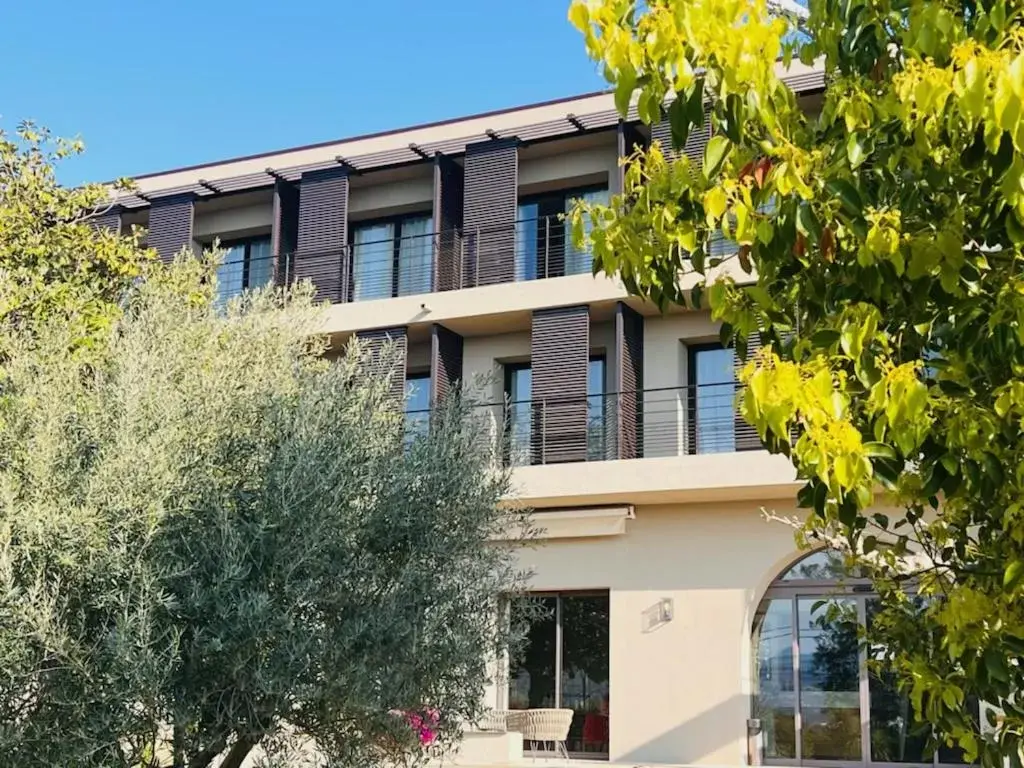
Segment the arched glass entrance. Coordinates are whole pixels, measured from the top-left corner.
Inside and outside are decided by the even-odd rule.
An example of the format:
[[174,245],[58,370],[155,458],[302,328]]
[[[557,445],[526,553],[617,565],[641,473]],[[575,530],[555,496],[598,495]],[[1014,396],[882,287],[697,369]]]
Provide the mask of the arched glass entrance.
[[789,765],[893,765],[908,766],[963,765],[959,749],[942,747],[934,755],[926,750],[927,738],[913,718],[913,710],[907,698],[898,693],[892,675],[868,668],[868,654],[880,659],[882,648],[859,648],[858,626],[869,626],[878,603],[868,581],[846,572],[841,554],[818,550],[792,565],[771,584],[755,616],[752,639],[755,664],[753,715],[760,725],[759,760],[762,764]]

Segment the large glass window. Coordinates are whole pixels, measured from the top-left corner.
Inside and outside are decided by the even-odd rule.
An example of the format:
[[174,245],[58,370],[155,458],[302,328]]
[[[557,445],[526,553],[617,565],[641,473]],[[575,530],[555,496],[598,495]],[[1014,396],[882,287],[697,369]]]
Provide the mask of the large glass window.
[[407,375],[406,384],[405,416],[406,440],[410,441],[421,435],[425,435],[429,428],[430,412],[431,383],[429,373]]
[[735,367],[733,350],[716,345],[702,345],[691,347],[689,357],[689,372],[690,394],[689,399],[690,453],[709,453],[732,452],[736,450],[735,429]]
[[509,678],[508,705],[510,709],[562,708],[574,710],[567,743],[569,752],[578,756],[606,757],[608,752],[609,674],[609,595],[604,593],[567,593],[528,598],[539,602],[528,630],[525,645],[512,661]]
[[353,227],[352,240],[351,283],[350,288],[352,299],[358,301],[431,292],[433,280],[433,221],[431,216],[417,215],[394,218],[362,224]]
[[525,198],[520,201],[517,214],[515,262],[515,279],[519,281],[578,274],[589,273],[592,267],[592,258],[589,249],[576,247],[573,243],[570,230],[563,216],[570,211],[578,198],[593,203],[608,203],[609,195],[606,187],[593,187],[552,193]]
[[818,551],[799,561],[774,581],[758,610],[753,630],[756,688],[752,703],[753,715],[760,723],[760,763],[790,765],[832,763],[839,765],[896,763],[921,766],[962,765],[962,755],[956,750],[941,748],[934,755],[925,751],[926,736],[913,716],[913,709],[907,697],[898,690],[893,674],[868,663],[868,658],[885,659],[884,648],[861,645],[858,627],[869,625],[877,608],[877,600],[870,592],[870,583],[844,571],[842,557],[834,552]]
[[273,281],[274,267],[269,236],[230,241],[221,244],[224,251],[223,261],[218,268],[216,275],[218,299],[224,301],[240,294],[246,289],[264,286]]

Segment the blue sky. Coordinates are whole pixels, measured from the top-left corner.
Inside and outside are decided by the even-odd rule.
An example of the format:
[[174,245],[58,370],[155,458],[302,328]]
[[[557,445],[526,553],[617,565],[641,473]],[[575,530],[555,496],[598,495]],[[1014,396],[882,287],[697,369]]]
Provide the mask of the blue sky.
[[91,3],[55,0],[47,3],[7,3],[0,20],[0,46],[6,65],[0,69],[0,125],[11,131],[20,119],[31,118],[64,136],[82,136],[88,151],[61,166],[60,179],[69,184],[133,175],[557,98],[603,88],[605,83],[583,49],[582,39],[566,20],[568,0],[376,0],[174,0],[170,2]]

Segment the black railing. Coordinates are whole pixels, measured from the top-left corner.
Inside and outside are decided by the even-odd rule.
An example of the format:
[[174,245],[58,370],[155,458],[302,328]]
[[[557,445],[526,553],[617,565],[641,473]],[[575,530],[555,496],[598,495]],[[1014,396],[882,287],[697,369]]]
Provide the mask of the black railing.
[[[513,466],[734,452],[759,448],[760,444],[753,429],[736,416],[737,384],[730,383],[664,388],[572,398],[495,403],[478,406],[472,417],[478,420],[474,427],[503,463]],[[417,433],[426,428],[425,411],[407,413],[408,429]]]
[[246,289],[266,284],[287,285],[298,279],[310,279],[316,285],[320,296],[335,303],[371,300],[422,294],[502,283],[527,281],[590,272],[592,260],[589,250],[574,247],[568,225],[558,215],[519,221],[501,227],[453,230],[406,237],[353,243],[337,250],[314,252],[300,250],[271,257],[240,262],[222,281],[221,296],[226,299]]

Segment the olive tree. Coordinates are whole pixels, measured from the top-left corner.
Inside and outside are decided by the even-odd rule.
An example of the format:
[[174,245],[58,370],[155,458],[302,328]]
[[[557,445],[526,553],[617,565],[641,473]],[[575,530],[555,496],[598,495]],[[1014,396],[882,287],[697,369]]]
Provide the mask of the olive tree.
[[392,393],[388,352],[350,345],[344,353],[326,355],[326,342],[316,334],[322,320],[307,291],[263,290],[222,305],[214,300],[213,272],[208,261],[184,260],[154,271],[123,296],[117,320],[94,330],[90,355],[67,355],[79,330],[56,317],[33,324],[31,332],[7,323],[7,356],[0,367],[0,762],[10,766],[238,767],[255,756],[301,755],[309,764],[342,766],[414,761],[452,745],[463,725],[479,717],[492,662],[507,639],[494,600],[522,585],[513,546],[494,542],[529,535],[524,516],[501,507],[509,482],[478,435],[471,406],[455,397],[433,414],[428,431],[409,437]]
[[[632,101],[644,123],[669,122],[674,148],[656,143],[628,159],[624,189],[608,206],[580,206],[573,215],[577,238],[591,218],[595,270],[621,276],[630,290],[663,306],[674,303],[707,308],[723,323],[722,338],[748,357],[740,408],[769,450],[787,455],[806,484],[798,499],[811,512],[805,533],[842,546],[873,576],[883,607],[872,624],[920,717],[975,757],[991,765],[1022,762],[1024,710],[1016,693],[1024,687],[1024,439],[1024,5],[1018,0],[818,0],[784,10],[765,0],[575,0],[569,13],[612,85],[624,116]],[[824,70],[823,92],[803,103],[782,78],[795,58]],[[711,134],[699,161],[671,153],[704,128]],[[985,729],[967,703],[979,699],[991,704]],[[879,514],[878,502],[894,506],[896,514]]]

